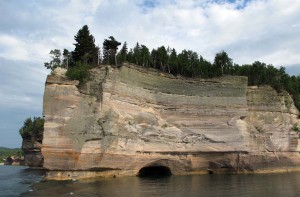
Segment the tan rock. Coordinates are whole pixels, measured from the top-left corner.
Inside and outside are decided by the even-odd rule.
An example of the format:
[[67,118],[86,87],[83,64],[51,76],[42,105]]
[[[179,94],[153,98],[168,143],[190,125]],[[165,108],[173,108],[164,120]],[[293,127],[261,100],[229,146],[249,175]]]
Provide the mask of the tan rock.
[[[255,172],[261,170],[285,167],[297,167],[300,162],[300,157],[295,154],[299,149],[298,143],[299,135],[292,130],[292,126],[297,120],[298,111],[287,93],[279,94],[270,87],[247,87],[247,78],[243,77],[229,76],[213,79],[191,79],[179,78],[149,69],[136,68],[132,65],[125,64],[120,68],[103,67],[92,69],[92,79],[78,90],[78,82],[68,80],[62,76],[48,76],[45,89],[44,100],[45,130],[42,151],[44,158],[44,167],[51,170],[65,170],[65,173],[49,173],[54,179],[56,175],[59,179],[74,177],[110,176],[137,175],[140,169],[149,166],[164,166],[169,168],[173,174],[179,174],[217,172]],[[83,170],[87,173],[70,173],[74,170]],[[90,173],[96,169],[97,173]]]

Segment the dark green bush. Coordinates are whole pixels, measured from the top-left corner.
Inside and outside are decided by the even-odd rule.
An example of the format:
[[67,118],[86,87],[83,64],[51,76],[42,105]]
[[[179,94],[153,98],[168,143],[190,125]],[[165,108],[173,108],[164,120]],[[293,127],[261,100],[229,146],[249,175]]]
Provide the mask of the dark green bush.
[[24,124],[19,130],[19,132],[22,137],[23,138],[30,137],[34,137],[38,138],[43,136],[44,126],[44,119],[39,117],[34,117],[33,120],[31,118],[27,118],[24,122]]
[[68,69],[67,73],[66,71],[66,76],[67,76],[72,80],[79,80],[80,84],[84,83],[85,82],[90,78],[90,74],[89,72],[90,66],[87,64],[81,63],[83,62],[79,62],[73,67]]
[[293,129],[293,131],[300,132],[300,127],[296,124],[294,124]]

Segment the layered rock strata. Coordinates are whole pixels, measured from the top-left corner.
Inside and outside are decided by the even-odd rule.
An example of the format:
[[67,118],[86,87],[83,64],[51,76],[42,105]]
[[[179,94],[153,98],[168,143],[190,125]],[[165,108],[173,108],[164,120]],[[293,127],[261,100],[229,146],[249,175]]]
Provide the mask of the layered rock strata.
[[46,83],[44,98],[44,111],[45,121],[42,153],[44,157],[44,167],[50,170],[49,177],[61,179],[107,176],[138,175],[141,169],[152,166],[161,166],[169,168],[172,174],[176,174],[228,172],[253,172],[296,169],[300,165],[299,146],[299,134],[292,130],[293,125],[299,123],[297,116],[299,112],[295,107],[291,98],[287,93],[278,93],[270,87],[247,87],[247,77],[227,76],[211,79],[188,79],[174,76],[125,64],[120,68],[114,68],[107,66],[92,69],[92,76],[90,81],[83,85],[75,81],[68,80],[62,73],[48,76]]
[[24,137],[22,143],[22,151],[24,152],[24,156],[25,164],[26,165],[30,167],[42,167],[43,165],[44,160],[43,156],[41,152],[42,142],[42,136],[37,137],[27,136],[28,137]]

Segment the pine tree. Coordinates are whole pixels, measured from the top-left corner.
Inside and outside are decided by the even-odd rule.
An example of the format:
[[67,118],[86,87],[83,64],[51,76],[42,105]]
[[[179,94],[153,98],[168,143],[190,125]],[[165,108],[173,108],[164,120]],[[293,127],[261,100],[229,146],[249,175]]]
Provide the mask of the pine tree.
[[53,49],[55,50],[51,50],[49,54],[50,54],[51,60],[50,62],[45,62],[44,65],[47,69],[51,69],[53,71],[56,67],[60,67],[61,65],[61,51],[58,49]]
[[166,48],[164,46],[160,46],[162,47],[157,48],[157,57],[156,55],[157,62],[159,65],[160,70],[164,72],[165,72],[165,68],[168,60],[168,56]]
[[78,32],[74,37],[75,41],[76,41],[74,50],[72,53],[72,57],[74,62],[78,62],[80,61],[84,63],[86,63],[93,66],[97,65],[98,57],[98,52],[97,48],[95,44],[95,40],[93,35],[91,35],[89,29],[87,25],[84,25]]
[[123,62],[127,61],[128,50],[126,41],[125,41],[120,51],[117,56],[117,58],[119,62],[119,63],[123,63]]
[[117,59],[116,57],[118,46],[122,44],[116,40],[113,36],[110,36],[109,39],[105,39],[103,43],[103,62],[107,64],[110,64],[117,65]]
[[70,52],[66,49],[64,49],[63,52],[63,60],[62,64],[64,68],[68,69],[69,64],[70,60]]
[[145,45],[141,45],[140,48],[140,53],[139,51],[140,57],[140,63],[142,67],[148,67],[149,65],[150,58],[150,54],[149,50]]
[[137,42],[135,47],[133,49],[133,55],[135,60],[135,64],[140,65],[140,57],[141,59],[140,51],[141,49],[139,43]]
[[178,59],[176,50],[173,48],[171,51],[169,58],[169,62],[168,65],[169,63],[170,72],[172,72],[174,74],[178,74]]

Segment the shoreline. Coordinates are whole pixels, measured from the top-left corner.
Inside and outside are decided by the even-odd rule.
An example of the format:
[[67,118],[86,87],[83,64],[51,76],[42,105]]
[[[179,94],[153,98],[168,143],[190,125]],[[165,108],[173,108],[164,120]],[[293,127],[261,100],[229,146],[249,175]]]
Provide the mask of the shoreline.
[[[127,171],[121,170],[97,171],[80,170],[76,171],[49,170],[45,169],[44,169],[46,171],[45,180],[77,180],[96,179],[117,178],[139,176],[137,172],[131,170]],[[260,174],[282,174],[287,173],[300,172],[300,167],[286,167],[282,168],[259,169],[258,169],[254,171],[228,172],[222,172],[210,173],[209,170],[202,170],[189,172],[173,173],[172,172],[172,176],[198,175],[217,174],[239,175]]]

